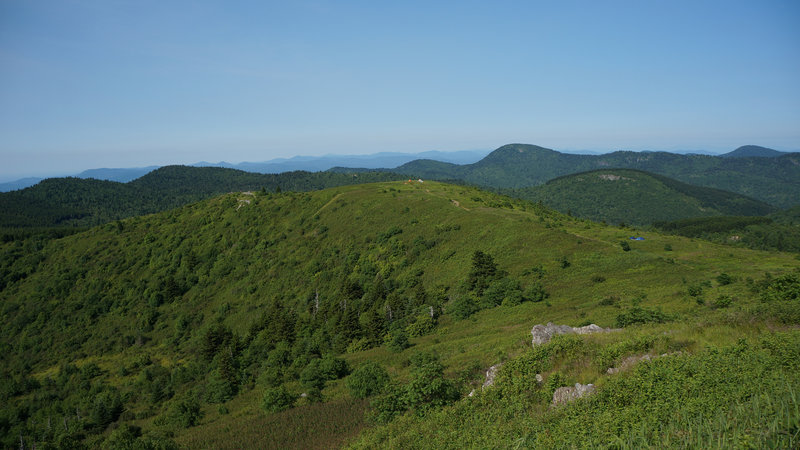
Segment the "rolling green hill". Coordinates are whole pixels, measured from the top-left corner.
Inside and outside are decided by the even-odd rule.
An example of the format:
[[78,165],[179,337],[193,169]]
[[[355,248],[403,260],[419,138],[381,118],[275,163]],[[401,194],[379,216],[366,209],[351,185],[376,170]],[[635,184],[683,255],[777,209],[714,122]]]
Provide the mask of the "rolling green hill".
[[[645,232],[646,241],[628,242],[629,231],[569,217],[540,206],[467,187],[417,181],[350,185],[314,192],[233,192],[156,214],[122,220],[58,239],[29,238],[0,244],[0,317],[5,328],[0,338],[0,434],[3,447],[212,448],[435,447],[577,446],[621,441],[621,446],[674,445],[705,447],[709,444],[791,447],[797,443],[800,336],[798,260],[791,254],[759,252]],[[579,326],[591,323],[622,330],[600,335],[567,336],[531,350],[531,326],[549,322]],[[596,396],[556,409],[548,407],[554,389],[580,382],[596,384]],[[666,355],[613,376],[605,372],[640,354]],[[495,386],[481,391],[485,369],[503,361]]]
[[569,212],[578,217],[615,224],[624,223],[639,225],[651,224],[656,221],[675,220],[686,218],[727,215],[760,216],[774,212],[776,208],[759,201],[726,191],[689,185],[666,177],[632,169],[602,169],[556,178],[540,186],[506,191],[509,195],[541,203],[565,213]]
[[422,161],[416,161],[397,167],[395,171],[426,179],[459,179],[475,185],[497,188],[521,188],[539,185],[560,176],[604,168],[625,168],[641,170],[669,177],[693,185],[725,190],[743,195],[783,208],[796,205],[800,196],[800,156],[796,153],[788,153],[775,158],[752,157],[725,158],[718,156],[696,155],[683,155],[664,152],[640,152],[620,151],[602,155],[584,155],[566,154],[534,145],[510,144],[501,147],[474,164],[452,165]]
[[308,172],[299,171],[276,174],[258,174],[233,169],[210,167],[164,166],[127,183],[70,177],[45,179],[34,186],[21,190],[0,194],[0,228],[72,226],[92,226],[124,218],[162,211],[227,192],[264,190],[273,191],[279,188],[294,191],[305,191],[350,184],[400,179],[404,176],[384,172],[364,171],[356,173]]

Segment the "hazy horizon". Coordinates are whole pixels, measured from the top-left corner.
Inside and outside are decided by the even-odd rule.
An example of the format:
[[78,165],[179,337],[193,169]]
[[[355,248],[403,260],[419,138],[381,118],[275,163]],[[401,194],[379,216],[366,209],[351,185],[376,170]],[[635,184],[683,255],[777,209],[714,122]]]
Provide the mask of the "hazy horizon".
[[2,2],[0,14],[0,180],[78,172],[89,168],[187,164],[203,161],[252,162],[300,156],[493,149],[511,142],[529,143],[563,151],[698,151],[725,153],[747,143],[792,152],[800,148],[800,3],[780,0],[749,3],[709,2],[494,2],[488,5],[459,2],[409,2],[386,4],[316,1],[239,3],[195,2],[91,2],[68,0],[57,2]]

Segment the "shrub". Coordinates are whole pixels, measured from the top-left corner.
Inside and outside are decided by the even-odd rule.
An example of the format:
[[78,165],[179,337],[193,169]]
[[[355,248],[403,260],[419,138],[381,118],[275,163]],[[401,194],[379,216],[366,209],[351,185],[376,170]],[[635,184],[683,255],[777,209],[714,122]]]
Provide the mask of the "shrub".
[[320,370],[325,379],[330,380],[335,380],[347,376],[350,372],[349,366],[345,360],[329,355],[321,359],[320,364]]
[[321,368],[320,359],[312,359],[300,373],[299,379],[304,385],[308,387],[320,389],[324,386],[326,379],[322,372]]
[[614,296],[610,296],[601,300],[599,303],[600,306],[614,306],[619,299],[619,297]]
[[459,296],[453,301],[449,310],[457,319],[466,319],[479,310],[478,304],[474,296],[467,294]]
[[199,402],[193,397],[186,397],[171,404],[167,412],[166,418],[166,422],[176,425],[182,428],[188,428],[198,424],[203,415]]
[[616,321],[616,327],[624,327],[635,324],[654,323],[663,323],[671,319],[671,317],[659,310],[654,310],[638,307],[632,307],[625,312],[617,316]]
[[428,333],[434,329],[436,324],[436,320],[430,316],[430,314],[424,313],[417,316],[413,322],[406,327],[406,331],[408,336],[413,337],[417,337],[422,336]]
[[732,303],[732,299],[730,296],[724,295],[720,295],[717,299],[712,302],[711,307],[715,309],[728,307]]
[[694,297],[698,297],[702,295],[703,291],[702,285],[696,284],[688,286],[687,291],[690,296]]
[[426,353],[418,353],[411,358],[412,367],[411,379],[404,389],[403,402],[409,409],[415,410],[418,414],[422,414],[431,409],[445,405],[458,399],[459,393],[454,383],[443,377],[444,367],[436,356]]
[[620,245],[623,251],[627,252],[631,250],[631,248],[628,242],[626,241],[620,241]]
[[282,385],[275,388],[272,388],[265,390],[262,400],[262,408],[268,412],[272,412],[273,413],[285,410],[291,408],[294,404],[297,398],[298,397],[288,392],[285,386]]
[[437,356],[427,353],[419,353],[412,356],[410,361],[412,365],[411,378],[406,385],[392,385],[384,393],[373,400],[372,405],[374,409],[373,420],[380,423],[385,423],[407,410],[412,410],[418,415],[423,415],[430,410],[451,403],[459,398],[459,393],[454,382],[443,377],[444,368]]
[[545,290],[541,282],[537,281],[530,285],[525,291],[523,296],[525,300],[533,302],[540,302],[545,300],[550,296]]
[[387,337],[387,346],[391,351],[399,353],[400,352],[411,346],[407,336],[404,330],[399,328],[391,331]]
[[501,304],[510,305],[519,305],[522,301],[522,292],[521,287],[518,281],[508,278],[503,278],[492,282],[484,292],[482,299],[483,306],[490,308]]
[[353,371],[346,381],[346,385],[353,397],[360,398],[365,398],[380,393],[389,381],[389,375],[383,367],[373,361],[369,361]]
[[728,285],[732,283],[733,282],[733,278],[729,275],[725,273],[722,273],[716,277],[716,280],[720,286]]

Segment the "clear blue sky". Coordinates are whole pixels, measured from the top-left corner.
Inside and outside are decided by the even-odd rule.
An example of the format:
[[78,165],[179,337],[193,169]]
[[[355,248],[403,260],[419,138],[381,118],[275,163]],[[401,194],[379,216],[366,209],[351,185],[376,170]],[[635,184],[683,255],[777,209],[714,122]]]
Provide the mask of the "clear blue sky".
[[800,150],[800,1],[495,1],[398,1],[280,1],[0,0],[0,178],[77,171],[94,167],[125,167],[201,161],[259,161],[296,155],[353,154],[394,151],[489,149],[511,142],[533,143],[560,150],[693,150],[728,151],[746,143],[786,150]]

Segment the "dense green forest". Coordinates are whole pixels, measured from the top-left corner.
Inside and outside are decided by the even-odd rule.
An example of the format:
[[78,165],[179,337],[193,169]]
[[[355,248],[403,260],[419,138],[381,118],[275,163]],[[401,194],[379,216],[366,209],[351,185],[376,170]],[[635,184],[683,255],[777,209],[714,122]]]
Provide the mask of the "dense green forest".
[[602,169],[555,178],[540,186],[503,190],[509,195],[544,204],[562,212],[593,220],[616,224],[648,225],[654,222],[698,217],[727,215],[760,216],[774,212],[777,208],[751,198],[725,191],[686,184],[667,177],[631,169]]
[[796,205],[800,196],[800,156],[796,153],[787,153],[777,157],[730,157],[699,155],[685,155],[663,152],[641,152],[621,151],[600,155],[582,155],[562,153],[534,145],[520,144],[509,144],[499,148],[476,163],[463,165],[450,164],[427,160],[416,160],[398,167],[394,171],[426,179],[447,180],[462,180],[468,183],[493,188],[523,188],[539,185],[561,176],[599,169],[625,168],[641,170],[665,176],[692,185],[725,190],[756,199],[780,208],[788,208]]
[[[798,444],[798,376],[793,364],[799,356],[800,264],[794,255],[727,247],[683,237],[642,231],[645,241],[628,241],[629,231],[567,216],[539,205],[462,186],[413,181],[343,186],[316,192],[235,191],[153,215],[120,220],[61,237],[35,233],[0,242],[0,301],[4,332],[0,338],[0,432],[3,447],[205,448],[428,447],[586,446],[618,441],[621,446],[674,445],[705,447],[709,444],[790,447]],[[531,326],[551,321],[576,327],[592,323],[621,330],[590,336],[564,336],[531,350]],[[556,388],[594,382],[598,394],[558,408],[548,406]],[[605,371],[643,353],[656,359],[611,376]],[[481,388],[485,370],[502,362],[494,387]]]
[[36,185],[22,190],[0,194],[0,228],[75,226],[92,226],[128,217],[143,215],[166,210],[224,193],[238,191],[266,191],[273,192],[277,190],[306,191],[344,185],[402,179],[404,176],[383,172],[366,171],[355,173],[311,172],[296,171],[277,174],[260,174],[225,168],[207,167],[165,166],[127,183],[70,177],[45,179]]
[[772,250],[796,252],[800,252],[800,206],[763,217],[747,217],[727,216],[723,217],[687,219],[667,222],[654,222],[653,227],[665,233],[703,239],[728,245],[745,247],[762,250]]

